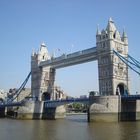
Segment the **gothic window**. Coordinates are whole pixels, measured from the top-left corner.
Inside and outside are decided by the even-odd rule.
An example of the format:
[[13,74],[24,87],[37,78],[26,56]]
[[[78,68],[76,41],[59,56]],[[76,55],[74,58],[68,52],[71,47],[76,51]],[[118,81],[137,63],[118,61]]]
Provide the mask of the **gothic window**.
[[118,73],[117,68],[114,69],[114,74],[117,75]]
[[106,57],[106,63],[108,63],[108,57]]
[[104,57],[102,60],[102,64],[106,63],[104,61]]
[[102,72],[102,76],[104,76],[104,69]]
[[49,77],[48,72],[46,72],[45,75],[44,79],[47,80]]
[[111,87],[111,81],[108,81],[109,90]]
[[106,71],[104,69],[104,76],[106,76]]
[[115,32],[113,35],[114,40],[116,37]]
[[117,61],[117,58],[114,59],[116,64]]
[[103,42],[103,48],[105,48],[105,42]]
[[108,68],[107,68],[107,75],[108,77],[110,73],[110,69]]

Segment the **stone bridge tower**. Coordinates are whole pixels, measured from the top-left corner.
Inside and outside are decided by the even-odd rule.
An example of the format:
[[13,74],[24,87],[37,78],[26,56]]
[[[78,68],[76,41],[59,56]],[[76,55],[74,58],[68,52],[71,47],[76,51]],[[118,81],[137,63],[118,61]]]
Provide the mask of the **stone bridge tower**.
[[124,30],[121,36],[120,33],[116,28],[114,23],[112,19],[110,18],[108,22],[108,24],[106,28],[101,31],[100,32],[98,28],[97,30],[96,37],[96,44],[97,48],[98,58],[99,84],[99,89],[101,94],[104,95],[119,95],[128,94],[129,89],[128,88],[128,69],[127,65],[120,60],[113,52],[113,50],[115,50],[121,54],[122,56],[127,57],[128,51],[128,40],[125,32]]
[[54,84],[55,74],[55,70],[50,68],[51,67],[39,67],[39,63],[42,61],[50,60],[51,59],[46,46],[44,43],[42,43],[38,52],[33,52],[31,58],[31,92],[34,97],[36,97],[37,100],[41,101],[45,100],[49,100],[52,99],[52,95]]

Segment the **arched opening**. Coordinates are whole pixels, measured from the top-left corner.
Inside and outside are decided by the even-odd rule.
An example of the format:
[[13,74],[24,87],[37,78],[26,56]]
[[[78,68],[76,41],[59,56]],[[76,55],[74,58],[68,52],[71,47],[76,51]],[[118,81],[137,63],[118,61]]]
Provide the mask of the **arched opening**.
[[45,91],[42,95],[42,101],[50,100],[50,93],[46,92]]
[[77,102],[73,102],[66,105],[66,110],[67,114],[72,113],[87,113],[88,108],[88,104]]
[[0,100],[0,104],[3,104],[4,101],[1,97]]
[[118,84],[118,85],[116,89],[116,95],[128,95],[128,91],[126,87],[123,83],[122,83]]

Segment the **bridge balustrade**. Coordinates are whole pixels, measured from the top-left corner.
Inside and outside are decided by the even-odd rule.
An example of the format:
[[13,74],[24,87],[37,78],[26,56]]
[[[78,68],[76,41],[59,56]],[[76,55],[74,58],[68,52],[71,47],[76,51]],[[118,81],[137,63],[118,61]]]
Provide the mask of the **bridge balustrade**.
[[45,107],[57,107],[58,106],[67,104],[71,103],[76,102],[87,104],[89,104],[89,98],[74,98],[70,99],[65,99],[57,100],[53,100],[45,101],[44,104],[45,102]]

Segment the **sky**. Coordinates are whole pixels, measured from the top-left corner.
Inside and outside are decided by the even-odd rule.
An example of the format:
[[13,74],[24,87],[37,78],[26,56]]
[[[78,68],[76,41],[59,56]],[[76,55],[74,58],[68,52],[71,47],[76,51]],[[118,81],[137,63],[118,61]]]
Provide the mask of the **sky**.
[[[30,71],[30,60],[31,54],[33,49],[38,50],[41,43],[44,42],[47,46],[47,47],[51,55],[58,48],[61,50],[55,54],[59,56],[64,53],[70,53],[78,51],[96,46],[96,30],[98,24],[100,29],[106,28],[109,17],[113,17],[112,18],[118,30],[119,30],[121,33],[124,27],[128,36],[129,44],[129,54],[133,56],[140,61],[140,54],[139,56],[140,48],[139,44],[140,36],[140,15],[139,17],[140,9],[140,0],[71,0],[5,0],[0,0],[0,69],[0,89],[7,90],[14,87],[18,88],[22,83]],[[98,73],[97,62],[95,61],[93,62],[87,63],[69,67],[56,70],[56,83],[66,92],[71,96],[88,95],[88,92],[92,90],[98,90]],[[133,93],[140,90],[140,79],[137,75],[130,71],[131,88]],[[27,86],[30,87],[30,80]]]

